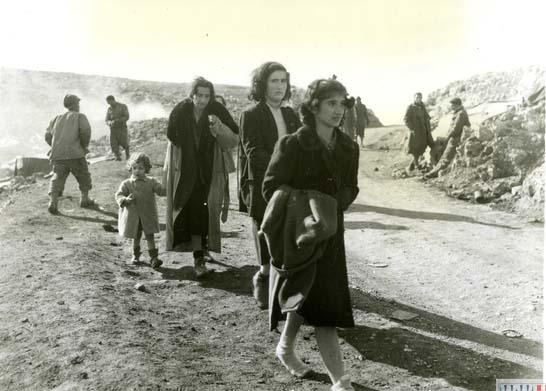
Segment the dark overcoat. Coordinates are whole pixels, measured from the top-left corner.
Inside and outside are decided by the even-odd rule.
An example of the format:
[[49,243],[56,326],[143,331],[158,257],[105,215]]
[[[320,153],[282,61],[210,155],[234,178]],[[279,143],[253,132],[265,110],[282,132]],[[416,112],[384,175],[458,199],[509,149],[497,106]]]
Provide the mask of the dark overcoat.
[[[332,150],[327,149],[320,140],[314,128],[305,125],[294,134],[283,137],[276,145],[263,182],[263,194],[266,200],[270,199],[275,191],[282,185],[287,185],[295,189],[309,189],[316,190],[334,197],[337,201],[338,207],[337,232],[327,242],[323,256],[317,261],[316,277],[308,295],[298,313],[303,316],[306,322],[314,326],[337,327],[350,327],[354,326],[348,283],[344,239],[343,213],[354,200],[359,191],[358,184],[358,171],[359,149],[357,144],[336,127],[335,131],[335,145]],[[270,314],[272,329],[283,316],[274,303],[270,310],[279,312]],[[274,269],[270,273],[276,273]]]
[[432,148],[434,145],[434,141],[431,133],[430,116],[425,108],[424,104],[419,104],[413,103],[408,106],[404,118],[405,125],[411,130],[406,147],[406,153],[419,156],[425,152],[427,146]]
[[[262,220],[266,205],[261,192],[264,175],[278,138],[278,130],[273,115],[265,102],[260,102],[242,113],[240,123],[239,168],[238,172],[239,178],[239,211],[248,212],[250,216],[258,221]],[[299,118],[291,107],[282,107],[281,111],[286,125],[288,134],[294,133],[301,125]]]

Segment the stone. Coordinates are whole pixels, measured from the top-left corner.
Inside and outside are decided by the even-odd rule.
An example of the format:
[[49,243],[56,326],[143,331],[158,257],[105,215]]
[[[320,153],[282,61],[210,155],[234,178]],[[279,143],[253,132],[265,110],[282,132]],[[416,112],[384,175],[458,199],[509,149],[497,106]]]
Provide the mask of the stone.
[[492,140],[494,138],[494,134],[492,130],[486,127],[480,127],[477,132],[476,135],[479,141],[483,142]]

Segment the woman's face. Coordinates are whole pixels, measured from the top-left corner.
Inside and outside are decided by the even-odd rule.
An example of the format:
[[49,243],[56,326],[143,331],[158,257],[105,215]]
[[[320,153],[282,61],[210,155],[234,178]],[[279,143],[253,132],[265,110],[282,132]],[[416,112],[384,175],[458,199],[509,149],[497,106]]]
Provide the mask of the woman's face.
[[210,100],[211,96],[210,88],[206,87],[197,87],[197,89],[193,96],[192,95],[192,100],[194,104],[198,110],[204,110],[205,108],[208,104]]
[[287,75],[286,71],[278,70],[270,74],[267,80],[266,91],[266,100],[276,103],[280,103],[283,99],[285,97],[288,85]]
[[339,126],[344,114],[346,108],[345,105],[345,96],[341,94],[335,94],[319,102],[318,108],[314,110],[315,114],[315,118],[317,125],[320,124],[324,125],[328,127],[335,127]]

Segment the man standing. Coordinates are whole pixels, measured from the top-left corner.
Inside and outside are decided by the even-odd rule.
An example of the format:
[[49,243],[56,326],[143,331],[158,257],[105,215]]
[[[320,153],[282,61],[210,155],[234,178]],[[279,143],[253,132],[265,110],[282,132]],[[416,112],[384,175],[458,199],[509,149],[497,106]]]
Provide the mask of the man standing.
[[91,134],[91,129],[88,120],[84,114],[79,113],[80,107],[79,103],[80,99],[75,95],[68,94],[64,97],[63,105],[69,110],[65,113],[57,116],[50,122],[45,134],[45,141],[51,146],[50,157],[54,173],[50,180],[49,193],[50,200],[48,207],[48,211],[53,214],[58,214],[58,196],[63,193],[66,180],[69,174],[73,174],[78,182],[81,193],[80,207],[91,207],[95,205],[95,201],[89,198],[88,192],[92,187],[90,174],[85,156],[88,150]]
[[460,143],[460,141],[464,126],[470,126],[468,115],[462,104],[461,98],[455,98],[450,101],[453,114],[448,134],[446,140],[446,147],[439,161],[431,171],[424,175],[424,179],[434,178],[438,176],[438,172],[447,168],[455,156],[456,154],[456,149]]
[[129,146],[127,126],[127,122],[129,118],[129,113],[126,105],[115,100],[114,96],[110,95],[106,99],[109,106],[106,116],[106,123],[110,128],[110,139],[111,149],[117,160],[120,161],[121,159],[119,147],[121,146],[125,151],[126,159],[129,159],[130,154],[129,151]]
[[[355,107],[353,106],[349,108],[346,108],[345,113],[345,114],[342,126],[344,133],[348,135],[351,139],[352,140],[356,140],[355,127],[356,120]],[[352,97],[353,101],[354,103],[354,97],[353,99]]]
[[356,131],[357,135],[360,139],[360,146],[363,147],[363,141],[365,130],[369,122],[369,120],[366,106],[361,102],[361,98],[357,97],[355,106],[356,116]]
[[413,159],[408,168],[408,171],[412,171],[416,168],[418,168],[419,158],[422,154],[423,155],[428,145],[432,149],[434,146],[434,141],[431,132],[430,117],[422,101],[422,94],[419,92],[414,95],[414,103],[410,104],[407,109],[404,117],[404,121],[410,132],[406,149],[408,154],[412,155]]

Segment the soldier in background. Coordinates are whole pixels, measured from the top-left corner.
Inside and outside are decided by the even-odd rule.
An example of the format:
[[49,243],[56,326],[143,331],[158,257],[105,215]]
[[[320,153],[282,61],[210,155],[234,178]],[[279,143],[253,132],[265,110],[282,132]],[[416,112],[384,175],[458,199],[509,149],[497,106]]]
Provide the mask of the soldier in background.
[[406,149],[407,153],[412,155],[413,159],[408,168],[409,173],[416,168],[419,168],[419,157],[423,155],[428,145],[432,149],[434,146],[434,141],[431,132],[430,117],[422,100],[422,94],[419,92],[414,95],[414,103],[410,104],[407,109],[404,117],[404,121],[410,132]]
[[85,157],[87,153],[91,135],[91,130],[89,122],[86,116],[79,112],[80,108],[79,99],[76,95],[69,94],[64,97],[63,106],[69,110],[65,113],[57,116],[50,122],[45,134],[45,141],[51,146],[50,157],[54,173],[51,179],[48,192],[50,198],[48,210],[51,214],[58,214],[58,198],[63,192],[66,180],[69,174],[73,174],[78,182],[81,193],[80,207],[95,207],[95,201],[89,198],[88,192],[92,188],[91,177],[88,167],[88,163]]
[[360,146],[363,147],[363,142],[365,130],[369,122],[369,120],[366,106],[361,102],[361,98],[357,97],[355,106],[356,118],[356,134],[360,139]]
[[125,150],[126,159],[130,158],[127,124],[129,117],[128,109],[126,105],[115,100],[114,96],[110,95],[105,98],[109,106],[106,116],[106,123],[110,128],[110,139],[111,149],[117,161],[121,161],[120,146]]
[[424,179],[434,178],[438,176],[439,171],[446,169],[456,155],[456,148],[459,146],[464,126],[470,126],[469,118],[467,113],[463,106],[460,98],[455,98],[450,101],[453,114],[448,134],[446,140],[446,147],[439,161],[431,171],[424,175]]

